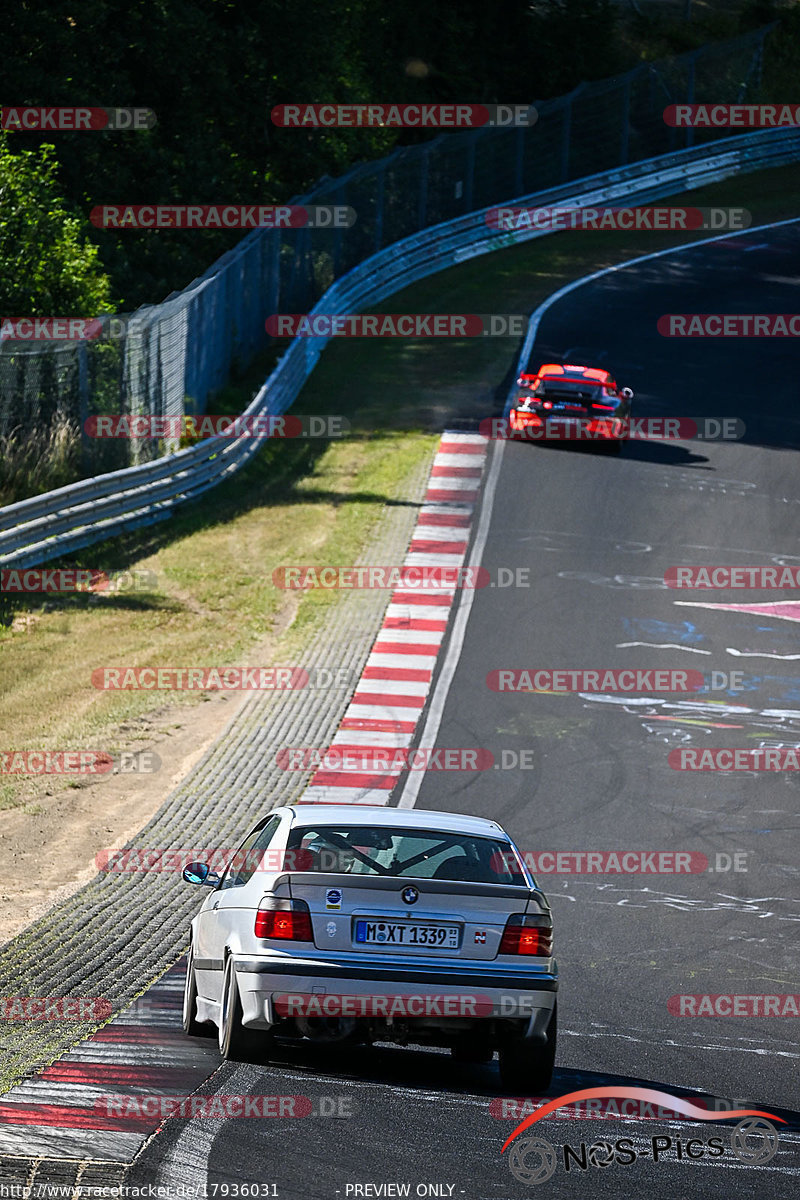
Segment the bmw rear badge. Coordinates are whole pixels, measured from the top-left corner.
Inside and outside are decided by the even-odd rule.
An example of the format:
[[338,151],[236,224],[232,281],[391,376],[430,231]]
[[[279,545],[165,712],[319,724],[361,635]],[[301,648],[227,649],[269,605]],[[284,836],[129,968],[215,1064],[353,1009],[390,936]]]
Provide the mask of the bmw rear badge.
[[401,898],[406,905],[410,905],[416,903],[419,897],[419,892],[414,886],[408,886],[401,892]]

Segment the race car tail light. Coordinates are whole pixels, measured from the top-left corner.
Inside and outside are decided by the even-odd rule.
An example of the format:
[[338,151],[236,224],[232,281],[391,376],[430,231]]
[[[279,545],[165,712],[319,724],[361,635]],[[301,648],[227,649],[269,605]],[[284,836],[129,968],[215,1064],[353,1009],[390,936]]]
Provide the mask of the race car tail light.
[[277,940],[314,941],[310,914],[307,902],[300,900],[286,900],[273,897],[266,897],[260,902],[255,921],[255,935],[260,938]]
[[551,410],[553,407],[553,402],[548,400],[543,402],[542,407],[547,410]]
[[552,956],[552,926],[539,924],[543,918],[526,916],[521,914],[513,914],[508,918],[497,954],[517,954],[547,957]]

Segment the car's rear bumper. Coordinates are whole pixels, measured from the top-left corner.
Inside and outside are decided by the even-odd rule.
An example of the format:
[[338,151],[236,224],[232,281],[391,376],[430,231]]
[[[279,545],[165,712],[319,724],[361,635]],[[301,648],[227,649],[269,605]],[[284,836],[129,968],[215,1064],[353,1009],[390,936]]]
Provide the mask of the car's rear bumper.
[[556,415],[543,418],[532,412],[511,409],[509,416],[509,436],[519,436],[527,440],[567,442],[586,442],[621,441],[627,439],[627,424],[624,418],[605,417],[589,418],[578,417],[574,418]]
[[410,1018],[428,1020],[436,1024],[482,1018],[526,1020],[531,1037],[538,1028],[546,1031],[559,987],[555,962],[552,971],[516,971],[511,964],[494,965],[489,969],[470,969],[445,963],[426,966],[394,962],[366,963],[333,963],[323,960],[236,954],[234,960],[245,1026],[266,1027],[288,1015],[304,1015],[311,1011],[311,1015]]

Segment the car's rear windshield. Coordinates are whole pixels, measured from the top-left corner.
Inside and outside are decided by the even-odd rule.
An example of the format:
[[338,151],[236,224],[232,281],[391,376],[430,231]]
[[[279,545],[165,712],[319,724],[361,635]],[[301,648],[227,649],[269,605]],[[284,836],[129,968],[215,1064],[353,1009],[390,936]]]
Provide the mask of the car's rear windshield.
[[434,830],[341,824],[333,826],[320,824],[292,828],[287,846],[287,866],[294,870],[420,878],[508,885],[528,886],[509,842],[464,833],[442,832]]
[[571,396],[590,397],[596,394],[601,385],[597,382],[589,381],[582,381],[544,380],[536,391],[542,391],[545,395],[560,396],[566,395]]

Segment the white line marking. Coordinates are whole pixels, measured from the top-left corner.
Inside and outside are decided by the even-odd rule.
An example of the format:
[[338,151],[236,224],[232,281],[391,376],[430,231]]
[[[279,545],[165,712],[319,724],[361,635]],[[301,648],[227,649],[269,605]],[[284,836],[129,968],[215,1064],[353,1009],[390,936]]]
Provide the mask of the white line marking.
[[637,641],[625,643],[618,643],[616,648],[644,647],[655,648],[664,648],[673,649],[705,655],[711,655],[712,652],[672,643],[660,644]]
[[451,551],[433,551],[411,550],[407,553],[403,561],[403,567],[422,567],[451,569],[462,564],[464,556],[463,550],[456,549]]
[[354,745],[368,747],[375,747],[383,749],[408,747],[412,739],[412,733],[395,733],[384,731],[370,731],[341,729],[335,734],[331,745]]
[[441,515],[454,516],[470,516],[476,505],[469,503],[449,503],[441,501],[425,502],[420,511],[421,516]]
[[462,491],[477,492],[480,481],[477,477],[469,478],[446,476],[431,476],[428,487],[428,491],[437,491],[446,490],[456,492]]
[[352,701],[345,715],[345,719],[362,719],[379,720],[388,722],[415,723],[419,718],[421,709],[416,706],[369,705],[358,701]]
[[761,652],[745,652],[732,648],[728,647],[726,652],[734,656],[739,657],[772,659],[781,660],[800,660],[800,654],[784,654]]
[[386,643],[430,645],[432,647],[436,646],[443,640],[444,632],[439,631],[397,628],[382,626],[377,636],[376,645]]
[[423,610],[422,606],[417,607],[412,611],[410,605],[406,604],[390,603],[386,613],[386,617],[399,617],[411,620],[448,620],[452,605],[442,606],[426,605]]
[[467,540],[470,529],[457,526],[439,526],[417,525],[411,541],[448,541],[459,542]]
[[475,467],[482,468],[485,457],[485,452],[472,454],[456,453],[451,453],[446,452],[437,452],[433,465],[436,467]]
[[356,803],[371,806],[385,807],[390,793],[388,789],[375,789],[341,786],[324,786],[316,785],[307,789],[303,797],[303,803],[326,803],[345,804]]
[[[390,667],[410,669],[422,669],[431,670],[436,660],[434,656],[404,655],[406,654],[372,652],[367,660],[366,667]],[[363,682],[363,675],[359,682]]]
[[414,697],[426,696],[430,688],[430,681],[365,678],[362,674],[353,697],[358,697],[360,691],[361,692]]

